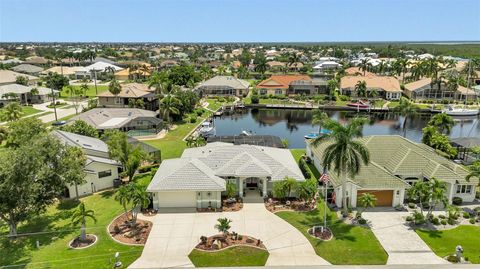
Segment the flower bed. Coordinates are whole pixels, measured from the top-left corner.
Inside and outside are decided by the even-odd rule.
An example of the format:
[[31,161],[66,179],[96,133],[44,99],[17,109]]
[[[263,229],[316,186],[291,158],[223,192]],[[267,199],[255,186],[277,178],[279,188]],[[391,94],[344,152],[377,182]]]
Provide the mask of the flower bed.
[[80,237],[77,237],[73,240],[69,242],[69,247],[73,249],[83,249],[89,247],[93,245],[97,242],[97,238],[95,235],[91,234],[87,234],[86,236],[86,240],[81,240]]
[[231,198],[233,199],[227,199],[223,200],[222,207],[222,211],[227,212],[233,212],[241,210],[243,208],[243,204],[241,200],[242,199],[237,199]]
[[323,226],[314,226],[308,230],[308,234],[318,239],[325,241],[329,241],[333,238],[333,234],[331,230],[327,227],[327,228],[322,229]]
[[280,211],[292,211],[307,212],[315,209],[316,207],[316,202],[308,203],[298,199],[290,199],[286,201],[282,201],[274,198],[269,198],[265,200],[265,206],[267,210],[274,213]]
[[202,241],[194,247],[199,250],[208,251],[216,251],[235,246],[247,246],[254,247],[262,249],[266,249],[266,248],[261,240],[249,236],[243,235],[239,235],[235,233],[232,233],[227,235],[219,234],[213,236],[207,237],[202,236],[200,239]]
[[137,245],[143,245],[146,241],[152,228],[152,223],[149,221],[137,219],[136,223],[133,227],[129,224],[131,219],[129,214],[123,213],[112,221],[108,228],[109,233],[113,239],[121,243]]

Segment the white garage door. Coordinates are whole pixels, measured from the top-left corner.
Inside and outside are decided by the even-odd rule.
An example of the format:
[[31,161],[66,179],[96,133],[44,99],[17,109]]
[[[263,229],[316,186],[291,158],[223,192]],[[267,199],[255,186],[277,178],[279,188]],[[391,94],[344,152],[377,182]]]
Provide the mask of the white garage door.
[[185,191],[183,192],[160,192],[158,193],[159,205],[160,208],[179,207],[196,207],[196,192],[191,192]]

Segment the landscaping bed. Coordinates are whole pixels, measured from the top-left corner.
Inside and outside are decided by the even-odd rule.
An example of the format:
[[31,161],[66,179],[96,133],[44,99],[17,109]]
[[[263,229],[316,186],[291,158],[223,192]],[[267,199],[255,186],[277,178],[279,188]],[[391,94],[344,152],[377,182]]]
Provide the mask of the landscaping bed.
[[328,241],[332,239],[333,238],[333,234],[331,230],[327,227],[322,230],[322,226],[314,226],[308,230],[308,233],[312,236],[316,238],[324,241]]
[[81,249],[86,248],[96,243],[97,239],[97,237],[96,236],[91,234],[87,234],[85,240],[81,240],[80,237],[77,237],[69,243],[69,247],[75,249]]
[[195,267],[221,267],[244,266],[264,266],[270,254],[266,250],[252,247],[240,246],[236,246],[219,251],[213,252],[208,252],[195,249],[189,254],[189,259],[191,260]]
[[201,242],[197,244],[195,248],[200,250],[207,251],[217,251],[221,250],[235,246],[242,246],[253,247],[262,249],[266,249],[266,248],[261,240],[248,236],[244,235],[240,235],[235,233],[231,233],[227,235],[219,234],[213,236],[207,237],[203,236],[200,238]]
[[112,221],[108,228],[109,234],[116,240],[122,243],[138,245],[142,245],[145,244],[150,232],[152,228],[152,222],[148,221],[137,219],[137,223],[132,227],[130,224],[130,215],[123,213]]
[[233,212],[241,210],[243,207],[243,203],[241,200],[237,199],[232,200],[226,199],[224,199],[222,205],[222,211],[225,212]]
[[307,203],[301,200],[297,199],[288,199],[287,201],[283,201],[278,199],[273,198],[269,198],[265,200],[265,205],[266,209],[273,213],[281,211],[289,211],[306,212],[314,210],[316,207],[316,202],[311,203]]

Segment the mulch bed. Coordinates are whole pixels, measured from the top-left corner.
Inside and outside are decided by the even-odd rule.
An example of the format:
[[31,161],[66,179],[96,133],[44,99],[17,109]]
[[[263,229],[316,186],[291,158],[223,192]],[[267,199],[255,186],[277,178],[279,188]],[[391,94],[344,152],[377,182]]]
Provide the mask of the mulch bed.
[[86,235],[86,240],[84,241],[80,240],[80,237],[75,238],[70,244],[70,247],[73,248],[82,248],[86,247],[95,243],[96,239],[97,238],[93,235],[89,234]]
[[266,249],[266,248],[261,240],[249,236],[243,235],[236,235],[231,233],[226,236],[222,234],[218,234],[213,236],[208,237],[200,237],[201,242],[194,248],[207,251],[212,251],[221,250],[233,246],[240,246],[238,245],[247,246],[257,247],[259,248]]
[[308,204],[301,200],[297,199],[288,199],[287,201],[283,201],[273,198],[269,198],[265,200],[265,206],[267,210],[274,213],[279,211],[288,210],[303,212],[311,211],[312,210],[316,208],[316,203],[315,201],[309,204]]
[[314,227],[313,227],[308,230],[308,232],[309,234],[319,239],[326,241],[327,241],[333,238],[333,234],[329,228],[323,229],[323,233],[320,227],[317,227],[315,230]]
[[130,227],[129,223],[132,215],[123,213],[114,220],[108,228],[110,235],[115,239],[123,243],[132,244],[136,244],[140,245],[145,244],[146,241],[152,228],[152,222],[148,221],[137,219],[137,223],[134,227]]
[[241,210],[243,208],[243,204],[240,199],[239,201],[238,199],[234,202],[230,202],[226,200],[223,200],[222,207],[222,211],[227,212],[233,212]]

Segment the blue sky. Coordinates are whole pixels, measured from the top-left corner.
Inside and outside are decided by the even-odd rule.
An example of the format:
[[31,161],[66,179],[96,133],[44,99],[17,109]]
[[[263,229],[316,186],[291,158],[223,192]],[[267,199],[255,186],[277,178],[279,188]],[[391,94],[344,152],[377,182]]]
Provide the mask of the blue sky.
[[0,41],[83,41],[112,42],[116,41],[129,42],[259,42],[264,41],[281,42],[365,41],[441,41],[480,40],[480,0],[267,0],[17,0],[0,0]]

